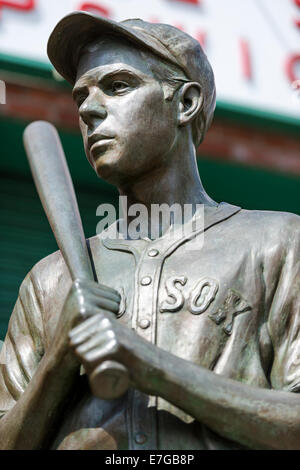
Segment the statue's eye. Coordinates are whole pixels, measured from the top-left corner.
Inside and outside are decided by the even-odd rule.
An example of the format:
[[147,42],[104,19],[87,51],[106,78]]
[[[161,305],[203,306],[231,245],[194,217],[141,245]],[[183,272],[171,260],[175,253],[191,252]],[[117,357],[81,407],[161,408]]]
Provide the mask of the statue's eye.
[[120,93],[126,91],[129,87],[129,85],[125,82],[118,80],[119,81],[114,81],[111,86],[113,93]]

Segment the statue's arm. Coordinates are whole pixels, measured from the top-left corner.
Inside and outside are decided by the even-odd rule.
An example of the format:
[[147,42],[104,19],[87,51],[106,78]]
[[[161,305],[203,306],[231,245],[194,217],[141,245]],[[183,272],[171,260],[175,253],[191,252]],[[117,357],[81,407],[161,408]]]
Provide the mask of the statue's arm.
[[64,336],[64,327],[59,324],[60,332],[56,334],[53,343],[45,350],[42,289],[35,283],[35,277],[31,272],[22,283],[17,301],[9,323],[8,331],[1,354],[0,381],[0,442],[0,449],[38,449],[47,446],[60,417],[62,409],[78,376],[78,361],[71,355],[67,346],[67,332]]
[[35,285],[29,275],[21,286],[19,298],[11,318],[4,346],[6,350],[6,362],[1,369],[0,380],[0,417],[0,449],[4,450],[48,448],[55,435],[65,407],[73,391],[79,376],[80,363],[73,353],[69,346],[69,333],[72,328],[86,318],[91,317],[104,309],[112,315],[119,312],[120,297],[118,293],[112,289],[95,283],[88,283],[85,299],[87,305],[83,304],[82,293],[85,283],[74,282],[67,296],[59,315],[54,335],[48,347],[44,348],[44,329],[42,300],[39,294],[44,290]]
[[138,388],[151,395],[160,396],[183,410],[207,426],[218,434],[241,444],[257,449],[300,449],[300,396],[295,393],[256,388],[218,375],[212,372],[157,348],[147,352],[145,347],[145,361],[148,365],[147,376],[141,374],[141,369],[135,379]]
[[54,433],[65,404],[71,392],[78,373],[78,367],[77,363],[72,365],[66,358],[62,351],[58,351],[43,357],[32,379],[18,400],[10,410],[6,412],[0,421],[0,450],[26,450],[41,449],[47,447]]
[[255,449],[300,449],[300,396],[295,393],[256,388],[222,376],[181,358],[161,349],[140,337],[133,331],[103,314],[98,316],[76,327],[70,334],[71,345],[88,374],[91,374],[98,364],[110,359],[120,361],[129,369],[132,386],[149,395],[159,396],[183,410],[221,436]]

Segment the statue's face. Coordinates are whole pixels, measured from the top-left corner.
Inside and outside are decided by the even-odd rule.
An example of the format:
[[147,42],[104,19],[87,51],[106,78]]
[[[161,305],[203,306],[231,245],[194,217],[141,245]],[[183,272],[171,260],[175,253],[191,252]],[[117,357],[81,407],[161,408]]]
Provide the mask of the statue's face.
[[80,125],[87,157],[99,176],[108,181],[115,184],[125,184],[150,171],[168,165],[177,133],[177,109],[173,101],[165,99],[162,87],[149,69],[139,50],[122,40],[112,38],[90,46],[82,55],[78,69],[77,79],[73,93],[74,97],[79,109]]

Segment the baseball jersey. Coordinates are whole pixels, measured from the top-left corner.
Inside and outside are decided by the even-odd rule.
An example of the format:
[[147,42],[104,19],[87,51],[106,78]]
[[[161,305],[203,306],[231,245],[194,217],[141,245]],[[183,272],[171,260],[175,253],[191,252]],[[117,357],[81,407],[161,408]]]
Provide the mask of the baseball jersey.
[[[223,376],[257,387],[298,393],[300,387],[300,217],[287,213],[242,210],[230,204],[223,203],[215,207],[204,206],[204,227],[176,237],[165,236],[153,241],[149,239],[129,240],[121,236],[113,238],[109,237],[110,228],[89,240],[98,281],[120,291],[122,298],[118,320],[148,341],[176,356],[192,362]],[[51,449],[128,449],[149,450],[237,449],[242,447],[214,433],[194,418],[160,397],[150,397],[132,388],[119,400],[101,400],[91,395],[86,375],[81,375],[56,431]],[[10,410],[25,390],[52,342],[60,313],[71,285],[69,273],[60,252],[56,252],[39,262],[23,281],[5,339],[6,363],[1,366],[0,385],[0,408],[2,416]]]

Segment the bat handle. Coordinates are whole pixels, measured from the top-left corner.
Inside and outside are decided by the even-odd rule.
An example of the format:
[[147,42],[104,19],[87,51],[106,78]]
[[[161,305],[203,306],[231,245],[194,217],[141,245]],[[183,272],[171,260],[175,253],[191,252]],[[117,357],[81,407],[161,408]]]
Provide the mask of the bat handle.
[[89,379],[91,389],[94,395],[99,398],[104,399],[115,399],[119,398],[124,395],[127,391],[129,387],[129,374],[127,368],[123,365],[115,361],[110,361],[108,360],[101,364],[94,370]]
[[[125,366],[115,361],[108,360],[98,366],[89,377],[89,382],[93,395],[104,400],[121,398],[126,393],[129,387],[129,372]],[[93,266],[93,260],[91,251],[88,244],[88,255],[91,266]],[[94,270],[95,281],[98,282],[97,276]]]

